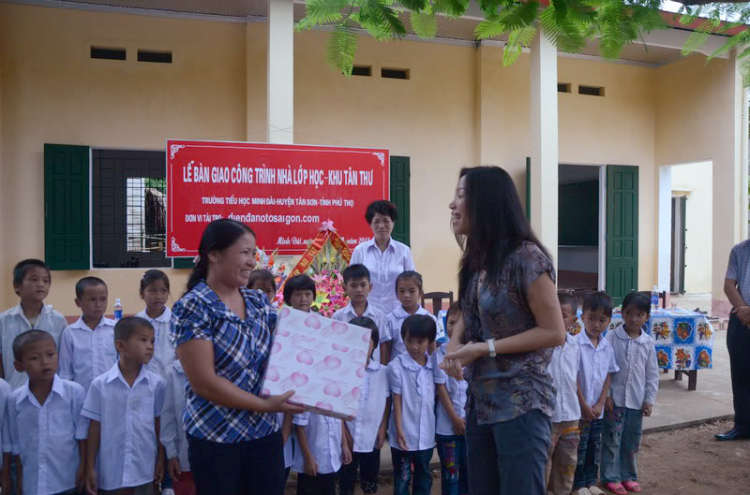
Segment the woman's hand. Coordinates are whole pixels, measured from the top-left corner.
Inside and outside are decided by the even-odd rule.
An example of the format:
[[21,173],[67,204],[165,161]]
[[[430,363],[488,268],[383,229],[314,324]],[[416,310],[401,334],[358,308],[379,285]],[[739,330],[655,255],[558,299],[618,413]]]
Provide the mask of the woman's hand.
[[490,353],[487,344],[483,342],[477,343],[469,342],[455,351],[447,353],[441,365],[441,367],[448,375],[460,380],[463,380],[463,368],[468,365]]
[[289,391],[281,395],[274,395],[270,396],[265,399],[265,410],[261,412],[279,412],[297,414],[304,412],[303,406],[294,404],[287,402],[295,393],[294,391]]

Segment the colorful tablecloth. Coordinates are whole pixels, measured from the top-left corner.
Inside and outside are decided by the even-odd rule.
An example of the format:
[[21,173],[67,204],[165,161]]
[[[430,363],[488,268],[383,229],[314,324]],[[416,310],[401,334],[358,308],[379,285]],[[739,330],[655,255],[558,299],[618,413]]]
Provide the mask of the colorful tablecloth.
[[[655,341],[657,359],[660,369],[689,370],[712,369],[712,351],[714,340],[714,330],[705,315],[680,309],[660,309],[652,313],[651,319],[647,323],[647,332]],[[574,335],[579,333],[584,329],[580,315],[569,331]],[[618,312],[614,312],[609,329],[613,329],[622,323],[622,315]]]

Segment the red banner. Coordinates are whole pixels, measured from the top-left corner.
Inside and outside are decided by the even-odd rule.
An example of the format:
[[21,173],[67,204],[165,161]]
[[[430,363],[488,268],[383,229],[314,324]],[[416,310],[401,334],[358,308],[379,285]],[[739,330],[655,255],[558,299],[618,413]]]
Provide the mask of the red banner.
[[364,219],[364,212],[369,202],[389,198],[389,151],[385,149],[347,148],[320,146],[168,140],[167,145],[167,257],[196,256],[202,232],[209,222],[221,218],[232,218],[247,224],[256,232],[259,246],[270,252],[278,248],[279,254],[292,255],[304,253],[316,230],[324,222],[331,220],[343,237],[344,244],[351,249],[373,236]]

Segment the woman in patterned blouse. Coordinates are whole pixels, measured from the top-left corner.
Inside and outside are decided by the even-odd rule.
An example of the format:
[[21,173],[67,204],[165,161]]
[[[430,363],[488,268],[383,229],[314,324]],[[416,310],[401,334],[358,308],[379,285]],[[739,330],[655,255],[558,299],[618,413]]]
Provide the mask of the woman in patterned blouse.
[[466,435],[470,491],[471,495],[510,494],[541,495],[546,494],[545,471],[555,397],[555,390],[547,370],[553,347],[564,343],[565,332],[555,286],[555,272],[549,255],[533,233],[523,211],[512,178],[500,167],[477,167],[462,170],[454,198],[450,205],[452,228],[463,250],[459,275],[459,297],[463,320],[455,329],[442,366],[452,376],[461,378],[465,367],[469,385],[467,405]]
[[189,460],[199,495],[280,495],[284,492],[285,474],[282,437],[275,412],[302,412],[301,408],[286,402],[294,393],[260,398],[263,373],[270,354],[271,336],[277,317],[264,294],[247,289],[248,280],[255,263],[256,241],[254,233],[248,226],[232,220],[222,219],[210,223],[204,231],[199,248],[199,259],[189,279],[186,294],[174,305],[171,337],[177,347],[177,354],[188,378],[185,418]]

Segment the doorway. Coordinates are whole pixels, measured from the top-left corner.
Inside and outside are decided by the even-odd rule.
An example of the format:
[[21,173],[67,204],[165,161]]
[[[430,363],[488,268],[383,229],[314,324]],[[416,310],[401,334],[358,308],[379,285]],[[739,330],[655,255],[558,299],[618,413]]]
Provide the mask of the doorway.
[[687,198],[684,196],[672,198],[672,212],[671,221],[672,243],[671,261],[670,292],[683,294],[685,291],[685,255],[687,247],[686,242],[686,214]]

